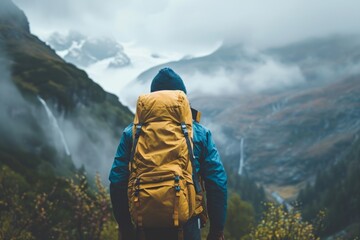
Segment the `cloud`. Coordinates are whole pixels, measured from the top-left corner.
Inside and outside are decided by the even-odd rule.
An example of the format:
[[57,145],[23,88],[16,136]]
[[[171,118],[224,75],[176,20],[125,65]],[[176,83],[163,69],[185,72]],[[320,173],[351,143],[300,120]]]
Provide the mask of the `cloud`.
[[[249,49],[242,49],[241,54],[237,54],[235,59],[227,49],[221,49],[212,55],[198,59],[185,60],[166,64],[166,66],[173,68],[184,80],[190,101],[200,96],[206,96],[210,99],[214,97],[238,96],[257,93],[261,93],[265,91],[276,91],[305,84],[306,80],[299,66],[294,64],[284,64],[276,60],[269,55]],[[134,111],[135,109],[137,97],[142,94],[148,93],[150,84],[152,79],[160,68],[164,67],[164,64],[146,72],[146,77],[133,81],[123,88],[119,95],[122,97],[121,100]],[[237,51],[233,47],[232,52]],[[212,68],[215,64],[217,68]],[[211,63],[210,67],[207,65]]]
[[193,1],[189,0],[175,1],[158,0],[150,1],[136,0],[126,1],[109,0],[105,2],[98,0],[89,1],[85,0],[72,1],[68,0],[60,1],[35,0],[31,1],[23,0],[14,0],[20,7],[24,9],[30,20],[31,26],[35,33],[45,34],[55,31],[72,29],[79,30],[88,34],[106,34],[115,36],[124,41],[135,41],[140,45],[149,47],[157,51],[182,51],[188,53],[209,49],[223,41],[230,42],[240,42],[260,48],[279,45],[312,37],[317,37],[337,33],[359,33],[360,29],[358,10],[360,6],[360,2],[356,0],[341,1],[337,0],[320,1],[302,0],[271,0],[267,1],[257,0],[228,0],[224,1],[208,0]]
[[305,83],[305,80],[298,66],[287,66],[277,62],[267,56],[265,61],[258,66],[257,66],[255,71],[253,71],[247,75],[242,78],[239,85],[242,91],[250,92],[258,92],[270,90],[277,90]]
[[241,95],[281,89],[294,86],[305,83],[305,80],[298,66],[290,66],[279,63],[270,58],[264,58],[264,61],[260,63],[250,63],[248,72],[240,69],[236,69],[231,71],[226,70],[226,68],[221,68],[216,72],[212,74],[206,74],[198,72],[192,75],[183,75],[184,79],[189,79],[187,86],[189,94],[196,96],[204,94],[209,95],[218,96]]

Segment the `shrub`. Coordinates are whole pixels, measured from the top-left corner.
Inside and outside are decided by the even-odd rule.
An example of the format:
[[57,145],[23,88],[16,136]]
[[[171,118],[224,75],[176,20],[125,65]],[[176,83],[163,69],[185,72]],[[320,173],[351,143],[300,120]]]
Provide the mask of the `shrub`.
[[266,209],[260,222],[254,230],[250,233],[249,239],[265,240],[316,240],[320,239],[315,234],[315,230],[312,224],[307,222],[303,221],[300,213],[296,211],[289,211],[288,213],[282,205],[276,205],[270,202],[265,204],[266,205]]

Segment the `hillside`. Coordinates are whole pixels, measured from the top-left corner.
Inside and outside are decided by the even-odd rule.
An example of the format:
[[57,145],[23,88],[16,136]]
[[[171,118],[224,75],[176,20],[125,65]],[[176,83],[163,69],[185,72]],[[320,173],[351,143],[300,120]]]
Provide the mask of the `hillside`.
[[313,186],[308,185],[300,194],[298,199],[304,207],[303,211],[305,219],[310,219],[315,216],[314,212],[325,211],[327,216],[325,228],[323,234],[326,235],[338,233],[345,229],[349,237],[360,236],[360,177],[359,173],[360,169],[360,146],[359,135],[357,135],[356,139],[347,152],[343,156],[342,158],[327,169],[328,170],[318,172],[315,183]]
[[[122,130],[132,119],[133,115],[127,107],[123,106],[115,95],[106,92],[89,78],[85,72],[61,59],[50,47],[31,34],[28,21],[24,13],[9,0],[1,0],[0,5],[0,134],[0,207],[0,239],[117,239],[116,223],[112,216],[109,195],[105,186],[108,185],[107,177]],[[101,175],[94,180],[94,176],[97,171]]]
[[[156,74],[157,69],[167,66],[174,68],[184,79],[188,90],[192,106],[203,112],[203,123],[213,130],[215,139],[225,163],[235,172],[239,172],[240,158],[244,161],[243,172],[260,183],[264,184],[268,192],[277,191],[284,198],[293,199],[307,182],[314,183],[317,172],[330,166],[346,153],[360,130],[359,116],[360,76],[359,66],[360,66],[359,36],[330,36],[295,43],[285,46],[257,51],[248,49],[241,45],[224,45],[210,55],[172,62],[154,67],[140,74],[137,80],[128,86],[135,91],[149,85],[149,79]],[[241,158],[241,145],[244,153]]]
[[[297,91],[290,91],[286,93],[262,95],[250,98],[239,98],[240,105],[226,110],[221,113],[221,117],[214,119],[218,121],[222,120],[222,129],[228,133],[234,140],[240,136],[245,139],[246,161],[246,169],[249,174],[258,181],[270,186],[274,185],[281,188],[291,185],[296,186],[303,182],[313,183],[315,175],[318,171],[326,169],[341,158],[350,148],[352,144],[358,137],[360,129],[360,76],[356,75],[329,85]],[[233,163],[234,167],[238,167],[238,163]]]
[[0,161],[8,165],[16,172],[38,170],[43,173],[55,171],[59,174],[82,166],[91,173],[98,171],[105,178],[111,165],[113,156],[122,130],[132,119],[132,114],[127,107],[123,106],[115,95],[106,92],[89,78],[85,72],[61,59],[52,49],[30,32],[29,24],[24,13],[9,0],[0,2],[0,27],[1,95],[1,108],[6,110],[0,116],[0,130],[2,137],[0,143],[1,156]]

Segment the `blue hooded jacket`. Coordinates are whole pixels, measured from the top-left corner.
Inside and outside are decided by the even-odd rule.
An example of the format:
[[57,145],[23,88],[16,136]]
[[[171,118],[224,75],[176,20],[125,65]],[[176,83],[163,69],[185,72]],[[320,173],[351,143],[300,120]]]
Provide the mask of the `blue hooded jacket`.
[[[222,231],[225,225],[227,205],[227,177],[218,152],[214,142],[210,131],[200,124],[194,121],[193,124],[193,137],[195,161],[196,170],[200,175],[204,181],[206,191],[207,207],[210,223],[210,229],[216,231]],[[119,225],[120,229],[125,229],[131,226],[127,195],[127,187],[129,175],[129,171],[128,164],[129,164],[133,138],[132,131],[133,124],[125,128],[121,137],[110,173],[109,179],[111,183],[110,188],[111,199],[113,207],[114,215]],[[171,69],[165,68],[160,71],[153,81],[151,87],[151,91],[166,90],[183,90],[186,94],[186,89],[181,78]]]

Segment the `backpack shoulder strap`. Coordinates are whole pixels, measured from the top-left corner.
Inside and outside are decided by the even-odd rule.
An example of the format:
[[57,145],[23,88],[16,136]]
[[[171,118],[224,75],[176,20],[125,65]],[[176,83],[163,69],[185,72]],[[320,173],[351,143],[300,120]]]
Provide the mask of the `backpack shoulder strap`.
[[199,179],[196,171],[195,160],[192,146],[191,145],[191,144],[188,132],[186,125],[183,121],[181,124],[181,128],[183,132],[184,136],[186,140],[187,145],[190,159],[192,166],[192,177],[196,193],[198,194],[202,192],[202,190],[200,184],[198,180]]

